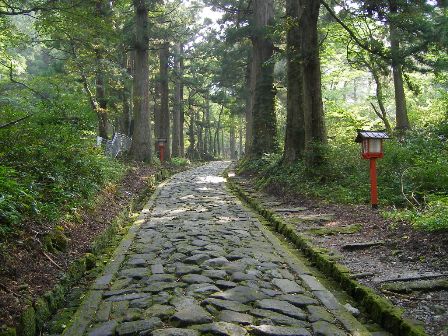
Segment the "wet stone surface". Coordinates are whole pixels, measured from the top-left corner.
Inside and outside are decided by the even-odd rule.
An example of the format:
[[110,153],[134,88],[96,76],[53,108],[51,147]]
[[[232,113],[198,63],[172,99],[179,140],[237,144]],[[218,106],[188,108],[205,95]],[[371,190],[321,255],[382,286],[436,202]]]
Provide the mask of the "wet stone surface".
[[228,164],[224,162],[214,162],[202,167],[176,175],[163,186],[147,220],[141,224],[120,268],[115,274],[109,288],[102,292],[102,298],[94,315],[80,335],[154,335],[158,336],[231,335],[349,335],[336,318],[319,300],[316,291],[322,288],[311,288],[288,265],[284,257],[259,226],[257,221],[225,187],[223,178],[219,177]]

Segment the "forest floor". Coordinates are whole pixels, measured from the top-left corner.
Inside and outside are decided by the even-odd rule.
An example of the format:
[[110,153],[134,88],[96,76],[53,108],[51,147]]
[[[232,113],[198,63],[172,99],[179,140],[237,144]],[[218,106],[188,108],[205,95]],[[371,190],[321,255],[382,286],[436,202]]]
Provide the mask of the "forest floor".
[[300,195],[291,195],[286,187],[272,186],[267,190],[261,191],[256,189],[250,176],[238,176],[234,179],[265,207],[274,211],[286,221],[294,225],[299,232],[307,237],[318,247],[328,249],[328,254],[333,256],[338,262],[349,268],[354,278],[361,283],[373,289],[378,293],[386,297],[395,305],[403,308],[405,317],[424,327],[429,336],[448,336],[448,232],[426,232],[414,229],[409,223],[386,220],[380,213],[365,205],[360,206],[332,204]]
[[52,228],[46,228],[31,222],[25,224],[25,232],[15,238],[14,242],[9,242],[7,248],[8,252],[1,255],[0,280],[0,325],[14,325],[24,308],[33,300],[54,287],[62,275],[75,260],[90,251],[91,244],[108,226],[116,216],[130,206],[130,201],[141,195],[148,186],[148,178],[156,172],[157,168],[141,164],[132,167],[118,184],[105,187],[98,197],[96,203],[92,208],[80,211],[76,223],[67,221],[59,224],[64,228],[64,233],[69,239],[66,251],[57,253],[50,253],[43,248],[40,240],[44,232],[48,232]]

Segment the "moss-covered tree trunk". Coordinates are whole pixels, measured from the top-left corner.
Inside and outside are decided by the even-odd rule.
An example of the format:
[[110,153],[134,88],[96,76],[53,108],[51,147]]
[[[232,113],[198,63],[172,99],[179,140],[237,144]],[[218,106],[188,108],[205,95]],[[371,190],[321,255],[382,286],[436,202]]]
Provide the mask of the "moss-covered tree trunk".
[[133,99],[134,119],[134,126],[133,137],[130,151],[130,155],[133,159],[141,161],[151,161],[152,148],[151,147],[151,135],[149,109],[149,101],[148,78],[149,74],[148,63],[148,11],[147,2],[143,0],[133,0],[135,15],[135,39],[134,43],[135,55],[135,66]]
[[277,151],[276,137],[277,129],[276,125],[275,104],[275,99],[276,91],[273,85],[274,75],[274,63],[271,58],[273,54],[274,48],[272,40],[268,36],[268,29],[273,23],[274,19],[273,0],[254,0],[253,7],[252,63],[251,80],[255,80],[255,87],[252,116],[253,122],[251,152],[251,157],[259,157],[266,153],[271,153]]

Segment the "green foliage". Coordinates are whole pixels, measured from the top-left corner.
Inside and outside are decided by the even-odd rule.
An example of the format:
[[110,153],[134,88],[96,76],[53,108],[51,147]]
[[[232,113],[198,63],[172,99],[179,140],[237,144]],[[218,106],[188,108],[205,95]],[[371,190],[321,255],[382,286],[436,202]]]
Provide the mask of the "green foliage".
[[49,113],[45,113],[21,124],[0,130],[0,155],[2,164],[0,168],[0,236],[15,231],[24,220],[33,219],[42,222],[55,222],[68,212],[75,212],[76,208],[91,201],[93,197],[106,182],[118,178],[123,171],[122,165],[105,157],[101,150],[93,146],[94,138],[74,125]]
[[190,164],[190,160],[186,159],[187,158],[177,157],[173,157],[170,162],[173,166],[177,167],[181,167],[186,166]]
[[[389,217],[399,220],[410,220],[418,227],[427,230],[435,230],[448,229],[448,165],[448,148],[445,140],[434,130],[426,129],[408,133],[403,141],[390,140],[385,143],[385,157],[378,161],[378,185],[380,202],[385,205],[395,206],[401,208],[409,206],[410,210],[389,213]],[[303,161],[298,161],[292,166],[283,165],[279,154],[267,155],[257,161],[247,161],[240,164],[240,170],[256,174],[257,186],[261,188],[268,186],[279,186],[287,188],[291,192],[325,199],[331,202],[352,203],[369,203],[370,199],[369,168],[368,161],[361,159],[359,152],[359,144],[355,144],[352,139],[347,138],[333,139],[325,148],[323,152],[325,163],[311,169],[307,168]]]

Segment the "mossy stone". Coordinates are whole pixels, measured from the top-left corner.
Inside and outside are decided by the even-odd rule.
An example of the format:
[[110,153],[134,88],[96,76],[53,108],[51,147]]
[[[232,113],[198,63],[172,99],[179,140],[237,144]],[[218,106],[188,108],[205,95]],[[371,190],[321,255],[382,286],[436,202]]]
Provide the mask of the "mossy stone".
[[50,235],[45,235],[42,240],[43,244],[45,250],[51,253],[57,252],[56,251],[53,245],[52,240]]
[[35,311],[33,307],[28,307],[22,314],[20,317],[18,329],[18,335],[21,336],[35,336],[36,334],[36,316]]
[[50,234],[53,247],[58,251],[66,251],[68,244],[69,240],[67,236],[63,233],[63,228],[59,227],[58,227],[56,228],[55,228],[51,234]]
[[52,253],[60,251],[65,251],[67,248],[69,240],[65,235],[62,228],[58,227],[51,232],[44,236],[43,241],[44,248],[48,251]]

